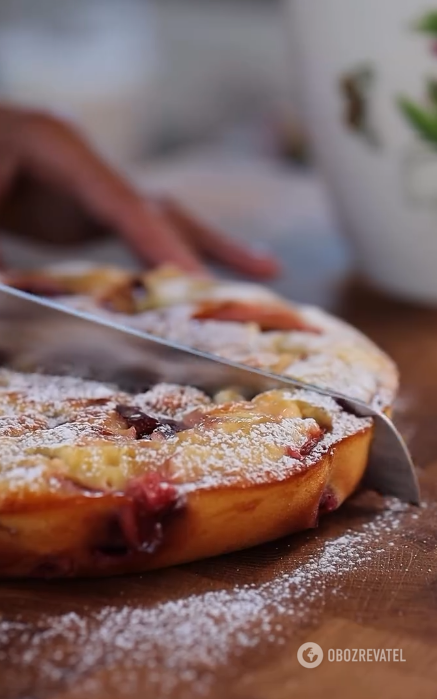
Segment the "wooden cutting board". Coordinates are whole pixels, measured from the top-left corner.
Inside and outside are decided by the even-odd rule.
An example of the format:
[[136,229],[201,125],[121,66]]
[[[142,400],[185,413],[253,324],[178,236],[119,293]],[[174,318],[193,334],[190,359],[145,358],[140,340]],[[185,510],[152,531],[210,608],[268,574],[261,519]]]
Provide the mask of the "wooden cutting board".
[[[381,298],[349,278],[346,270],[326,254],[326,265],[318,264],[316,283],[312,284],[312,241],[307,235],[308,263],[305,285],[302,265],[288,283],[290,295],[315,301],[351,321],[379,343],[399,362],[403,386],[397,407],[397,421],[411,447],[418,466],[425,504],[418,510],[368,494],[356,495],[341,511],[324,519],[319,529],[241,553],[141,576],[108,580],[50,582],[10,582],[0,584],[0,696],[4,699],[190,698],[200,696],[215,699],[272,699],[381,696],[385,699],[437,696],[437,312],[419,309]],[[399,649],[405,662],[330,662],[330,649]],[[320,666],[307,669],[298,664],[297,649],[305,642],[317,642],[325,653]],[[289,260],[293,265],[293,244],[291,240]]]

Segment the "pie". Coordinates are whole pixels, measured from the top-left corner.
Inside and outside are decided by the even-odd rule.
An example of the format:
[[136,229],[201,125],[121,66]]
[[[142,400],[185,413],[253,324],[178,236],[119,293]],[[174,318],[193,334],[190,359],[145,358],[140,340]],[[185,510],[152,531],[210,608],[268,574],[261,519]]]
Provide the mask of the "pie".
[[[195,387],[161,384],[139,393],[127,393],[115,385],[71,377],[24,373],[7,368],[0,369],[0,573],[4,576],[102,576],[141,571],[186,562],[248,547],[317,525],[320,516],[337,508],[358,486],[365,470],[372,436],[372,419],[351,416],[333,400],[306,390],[273,390],[247,400],[225,385],[216,395],[207,395]],[[83,270],[43,270],[35,274],[4,275],[2,281],[29,292],[55,297],[58,301],[244,363],[339,390],[389,412],[397,389],[397,372],[391,360],[359,332],[318,309],[291,304],[262,287],[190,277],[168,268],[140,275],[113,268]]]

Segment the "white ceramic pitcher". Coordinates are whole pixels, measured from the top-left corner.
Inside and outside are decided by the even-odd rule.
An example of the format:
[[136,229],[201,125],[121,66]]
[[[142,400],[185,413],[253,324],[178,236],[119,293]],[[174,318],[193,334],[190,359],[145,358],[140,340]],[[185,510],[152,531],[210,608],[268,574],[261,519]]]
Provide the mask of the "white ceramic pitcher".
[[333,197],[343,227],[353,240],[359,266],[369,279],[381,288],[408,299],[437,303],[437,0],[289,0],[289,10],[296,75],[302,96],[302,103],[315,154]]

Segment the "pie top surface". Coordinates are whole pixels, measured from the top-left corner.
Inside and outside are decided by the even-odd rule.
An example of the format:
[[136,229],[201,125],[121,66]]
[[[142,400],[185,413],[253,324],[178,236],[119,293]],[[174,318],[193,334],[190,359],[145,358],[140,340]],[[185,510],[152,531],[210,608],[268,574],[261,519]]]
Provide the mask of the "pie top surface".
[[17,506],[17,499],[37,497],[42,493],[69,496],[79,489],[86,490],[89,496],[107,491],[123,491],[136,478],[148,474],[159,477],[159,481],[177,485],[180,493],[231,485],[248,486],[280,481],[307,469],[339,441],[368,427],[371,422],[344,413],[332,400],[304,391],[272,391],[261,394],[249,401],[222,393],[211,397],[191,387],[160,384],[141,394],[128,394],[111,385],[71,378],[19,373],[4,369],[0,373],[0,503],[3,509]]
[[161,268],[155,271],[137,274],[115,268],[69,267],[50,269],[35,273],[5,274],[2,280],[17,288],[53,298],[62,303],[174,341],[236,361],[341,392],[383,409],[391,407],[398,387],[398,374],[393,362],[372,342],[357,330],[317,308],[288,302],[265,287],[253,284],[198,278],[184,274],[172,268]]

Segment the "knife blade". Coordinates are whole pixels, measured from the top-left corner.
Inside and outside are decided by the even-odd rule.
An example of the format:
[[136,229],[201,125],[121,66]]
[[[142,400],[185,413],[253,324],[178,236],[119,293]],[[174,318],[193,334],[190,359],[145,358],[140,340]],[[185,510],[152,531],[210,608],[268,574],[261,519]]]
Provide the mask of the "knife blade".
[[420,503],[420,492],[412,459],[401,436],[387,416],[367,404],[338,392],[236,363],[223,358],[177,344],[99,316],[76,310],[51,300],[34,296],[0,283],[0,354],[7,365],[18,370],[68,374],[117,383],[124,387],[140,391],[153,384],[161,382],[191,385],[210,393],[232,386],[248,398],[267,390],[292,388],[310,391],[332,398],[348,412],[360,417],[371,417],[374,421],[374,434],[364,481],[366,487],[416,505]]

